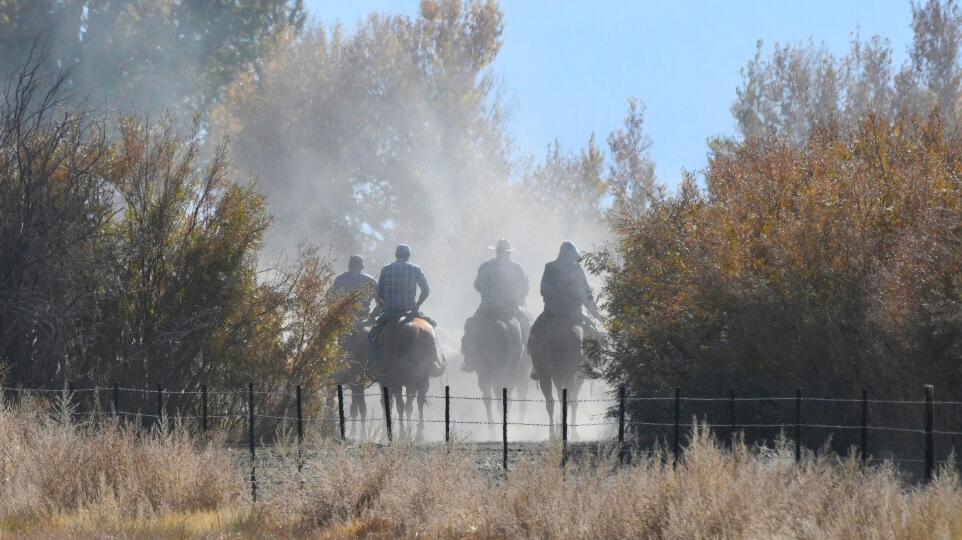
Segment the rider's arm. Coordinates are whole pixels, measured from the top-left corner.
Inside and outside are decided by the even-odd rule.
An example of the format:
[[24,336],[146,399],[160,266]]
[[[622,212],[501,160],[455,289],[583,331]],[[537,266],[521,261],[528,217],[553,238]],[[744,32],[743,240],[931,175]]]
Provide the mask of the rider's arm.
[[477,292],[481,292],[482,278],[484,266],[482,265],[478,270],[477,276],[474,282],[474,287]]
[[588,310],[590,314],[599,319],[602,319],[600,311],[596,304],[590,287],[587,281],[586,275],[583,269],[579,266],[578,268],[579,274],[578,273],[579,288],[583,296],[582,299],[583,304]]
[[417,278],[417,283],[420,289],[420,294],[417,303],[418,309],[427,298],[430,291],[428,283],[423,273],[419,271]]

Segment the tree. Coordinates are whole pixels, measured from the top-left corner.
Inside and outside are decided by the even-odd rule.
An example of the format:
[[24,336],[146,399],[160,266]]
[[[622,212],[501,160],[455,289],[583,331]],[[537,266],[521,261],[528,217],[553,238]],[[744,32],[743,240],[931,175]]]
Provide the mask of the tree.
[[[856,35],[847,54],[839,58],[830,53],[824,44],[775,45],[773,53],[763,57],[761,41],[755,57],[742,71],[743,82],[738,88],[731,110],[742,138],[763,137],[773,134],[798,146],[804,145],[813,126],[837,120],[847,127],[857,126],[872,112],[890,116],[901,114],[925,115],[936,107],[950,129],[956,128],[962,80],[959,58],[962,35],[962,12],[955,0],[929,0],[923,5],[912,2],[913,43],[910,49],[910,62],[897,71],[893,69],[891,48],[887,40],[874,36],[866,41]],[[716,148],[724,147],[721,140]]]
[[291,246],[307,235],[315,236],[338,252],[370,252],[382,244],[410,238],[434,239],[440,242],[469,230],[477,231],[477,221],[492,223],[473,203],[506,186],[510,168],[507,142],[503,132],[503,112],[494,90],[494,80],[487,70],[501,46],[502,15],[495,2],[444,1],[423,1],[418,18],[371,15],[348,37],[339,26],[311,28],[300,37],[288,36],[257,78],[240,80],[232,89],[228,104],[218,112],[219,127],[232,133],[233,149],[240,166],[257,178],[279,220],[273,240]]
[[[958,248],[962,204],[961,161],[962,141],[957,134],[948,135],[941,116],[892,118],[870,114],[857,128],[843,128],[837,124],[814,129],[803,146],[776,138],[751,138],[710,159],[703,193],[688,179],[678,194],[654,202],[644,217],[619,223],[618,240],[594,258],[592,268],[605,276],[604,299],[610,318],[610,340],[596,359],[595,368],[614,385],[627,384],[630,393],[666,393],[678,385],[685,393],[713,396],[734,385],[743,396],[781,394],[800,386],[810,395],[846,397],[862,386],[875,396],[906,397],[925,382],[939,379],[949,389],[962,382],[958,368],[962,353],[962,253]],[[833,409],[819,412],[821,424],[857,423],[856,410]],[[785,412],[760,402],[754,421],[778,423]],[[913,421],[905,410],[889,412],[889,425]],[[648,418],[659,411],[639,405],[634,412]],[[837,433],[835,442],[842,447],[853,440]],[[895,439],[888,448],[909,442]]]
[[625,118],[623,127],[611,133],[607,139],[612,161],[607,182],[614,197],[613,211],[616,216],[627,216],[638,217],[644,214],[649,204],[659,196],[653,162],[647,155],[652,142],[643,129],[645,105],[632,98],[629,102],[629,112]]
[[194,114],[204,114],[212,103],[219,99],[222,90],[240,74],[257,69],[278,36],[289,28],[300,29],[306,17],[302,0],[218,0],[206,2],[187,2],[176,0],[4,0],[0,6],[0,65],[15,69],[21,65],[38,39],[48,47],[52,70],[69,68],[69,80],[78,96],[90,96],[111,106],[156,115],[168,110],[187,118]]

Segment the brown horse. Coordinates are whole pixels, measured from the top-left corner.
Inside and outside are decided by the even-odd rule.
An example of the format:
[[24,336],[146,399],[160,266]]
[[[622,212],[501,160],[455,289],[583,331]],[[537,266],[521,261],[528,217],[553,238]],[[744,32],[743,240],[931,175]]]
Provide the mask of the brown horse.
[[371,354],[370,345],[367,339],[371,326],[365,322],[356,325],[352,333],[344,337],[341,346],[347,357],[347,366],[334,377],[338,383],[348,386],[350,393],[350,409],[349,413],[351,421],[350,437],[355,437],[358,425],[357,419],[360,415],[360,432],[363,436],[366,432],[366,421],[367,409],[364,395],[365,391],[372,383],[368,369],[370,362]]
[[395,398],[399,430],[403,436],[404,420],[412,417],[415,396],[418,404],[418,414],[417,437],[423,436],[424,423],[423,412],[433,367],[441,363],[434,329],[429,322],[412,314],[407,314],[385,327],[381,336],[381,348],[379,378],[382,385],[388,388]]
[[537,382],[544,395],[550,424],[554,427],[554,401],[552,385],[561,397],[562,389],[567,388],[570,414],[569,425],[576,426],[577,397],[584,380],[580,372],[580,367],[584,359],[582,345],[585,335],[584,322],[568,317],[543,314],[533,325],[529,341],[529,349],[538,378]]

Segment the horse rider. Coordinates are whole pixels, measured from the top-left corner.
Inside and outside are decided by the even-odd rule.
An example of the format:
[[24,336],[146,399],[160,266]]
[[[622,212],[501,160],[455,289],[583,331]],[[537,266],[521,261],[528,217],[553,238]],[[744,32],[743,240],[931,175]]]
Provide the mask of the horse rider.
[[[381,311],[368,335],[372,351],[372,364],[378,366],[380,361],[379,340],[381,332],[392,322],[411,312],[435,326],[434,322],[419,312],[419,308],[428,297],[430,290],[426,277],[419,267],[409,262],[411,250],[407,244],[399,244],[395,250],[396,261],[382,268],[378,281],[377,298]],[[435,365],[433,371],[439,374],[440,366]],[[419,288],[420,294],[414,300]]]
[[372,276],[363,272],[364,266],[364,259],[358,255],[351,255],[348,264],[348,271],[340,274],[334,279],[331,289],[331,296],[343,298],[353,294],[358,296],[354,307],[355,315],[355,326],[361,326],[371,317],[370,309],[378,290],[378,281]]
[[469,373],[475,370],[473,350],[477,338],[476,334],[478,325],[482,318],[492,316],[505,321],[515,318],[521,327],[522,345],[526,344],[532,321],[531,317],[524,307],[525,299],[530,289],[528,277],[520,265],[511,259],[511,254],[514,250],[507,239],[501,237],[496,246],[488,247],[496,252],[495,258],[486,261],[479,268],[473,287],[481,294],[481,303],[473,316],[466,321],[464,337],[462,341],[462,353],[466,354],[461,370]]
[[[579,264],[581,255],[573,243],[566,241],[561,244],[557,259],[546,264],[540,287],[540,292],[544,301],[544,310],[534,325],[536,333],[540,321],[544,318],[559,318],[568,319],[590,331],[594,329],[594,323],[583,314],[582,307],[586,308],[591,315],[597,319],[602,318],[594,299],[583,268]],[[538,378],[534,370],[531,375],[532,380]]]

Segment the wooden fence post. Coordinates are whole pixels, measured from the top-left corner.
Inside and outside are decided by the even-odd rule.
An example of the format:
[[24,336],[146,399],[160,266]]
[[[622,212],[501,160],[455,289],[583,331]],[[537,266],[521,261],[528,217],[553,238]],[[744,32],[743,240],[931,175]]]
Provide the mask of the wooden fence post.
[[934,452],[934,385],[924,385],[924,478],[926,483],[930,483],[934,476],[935,463]]

